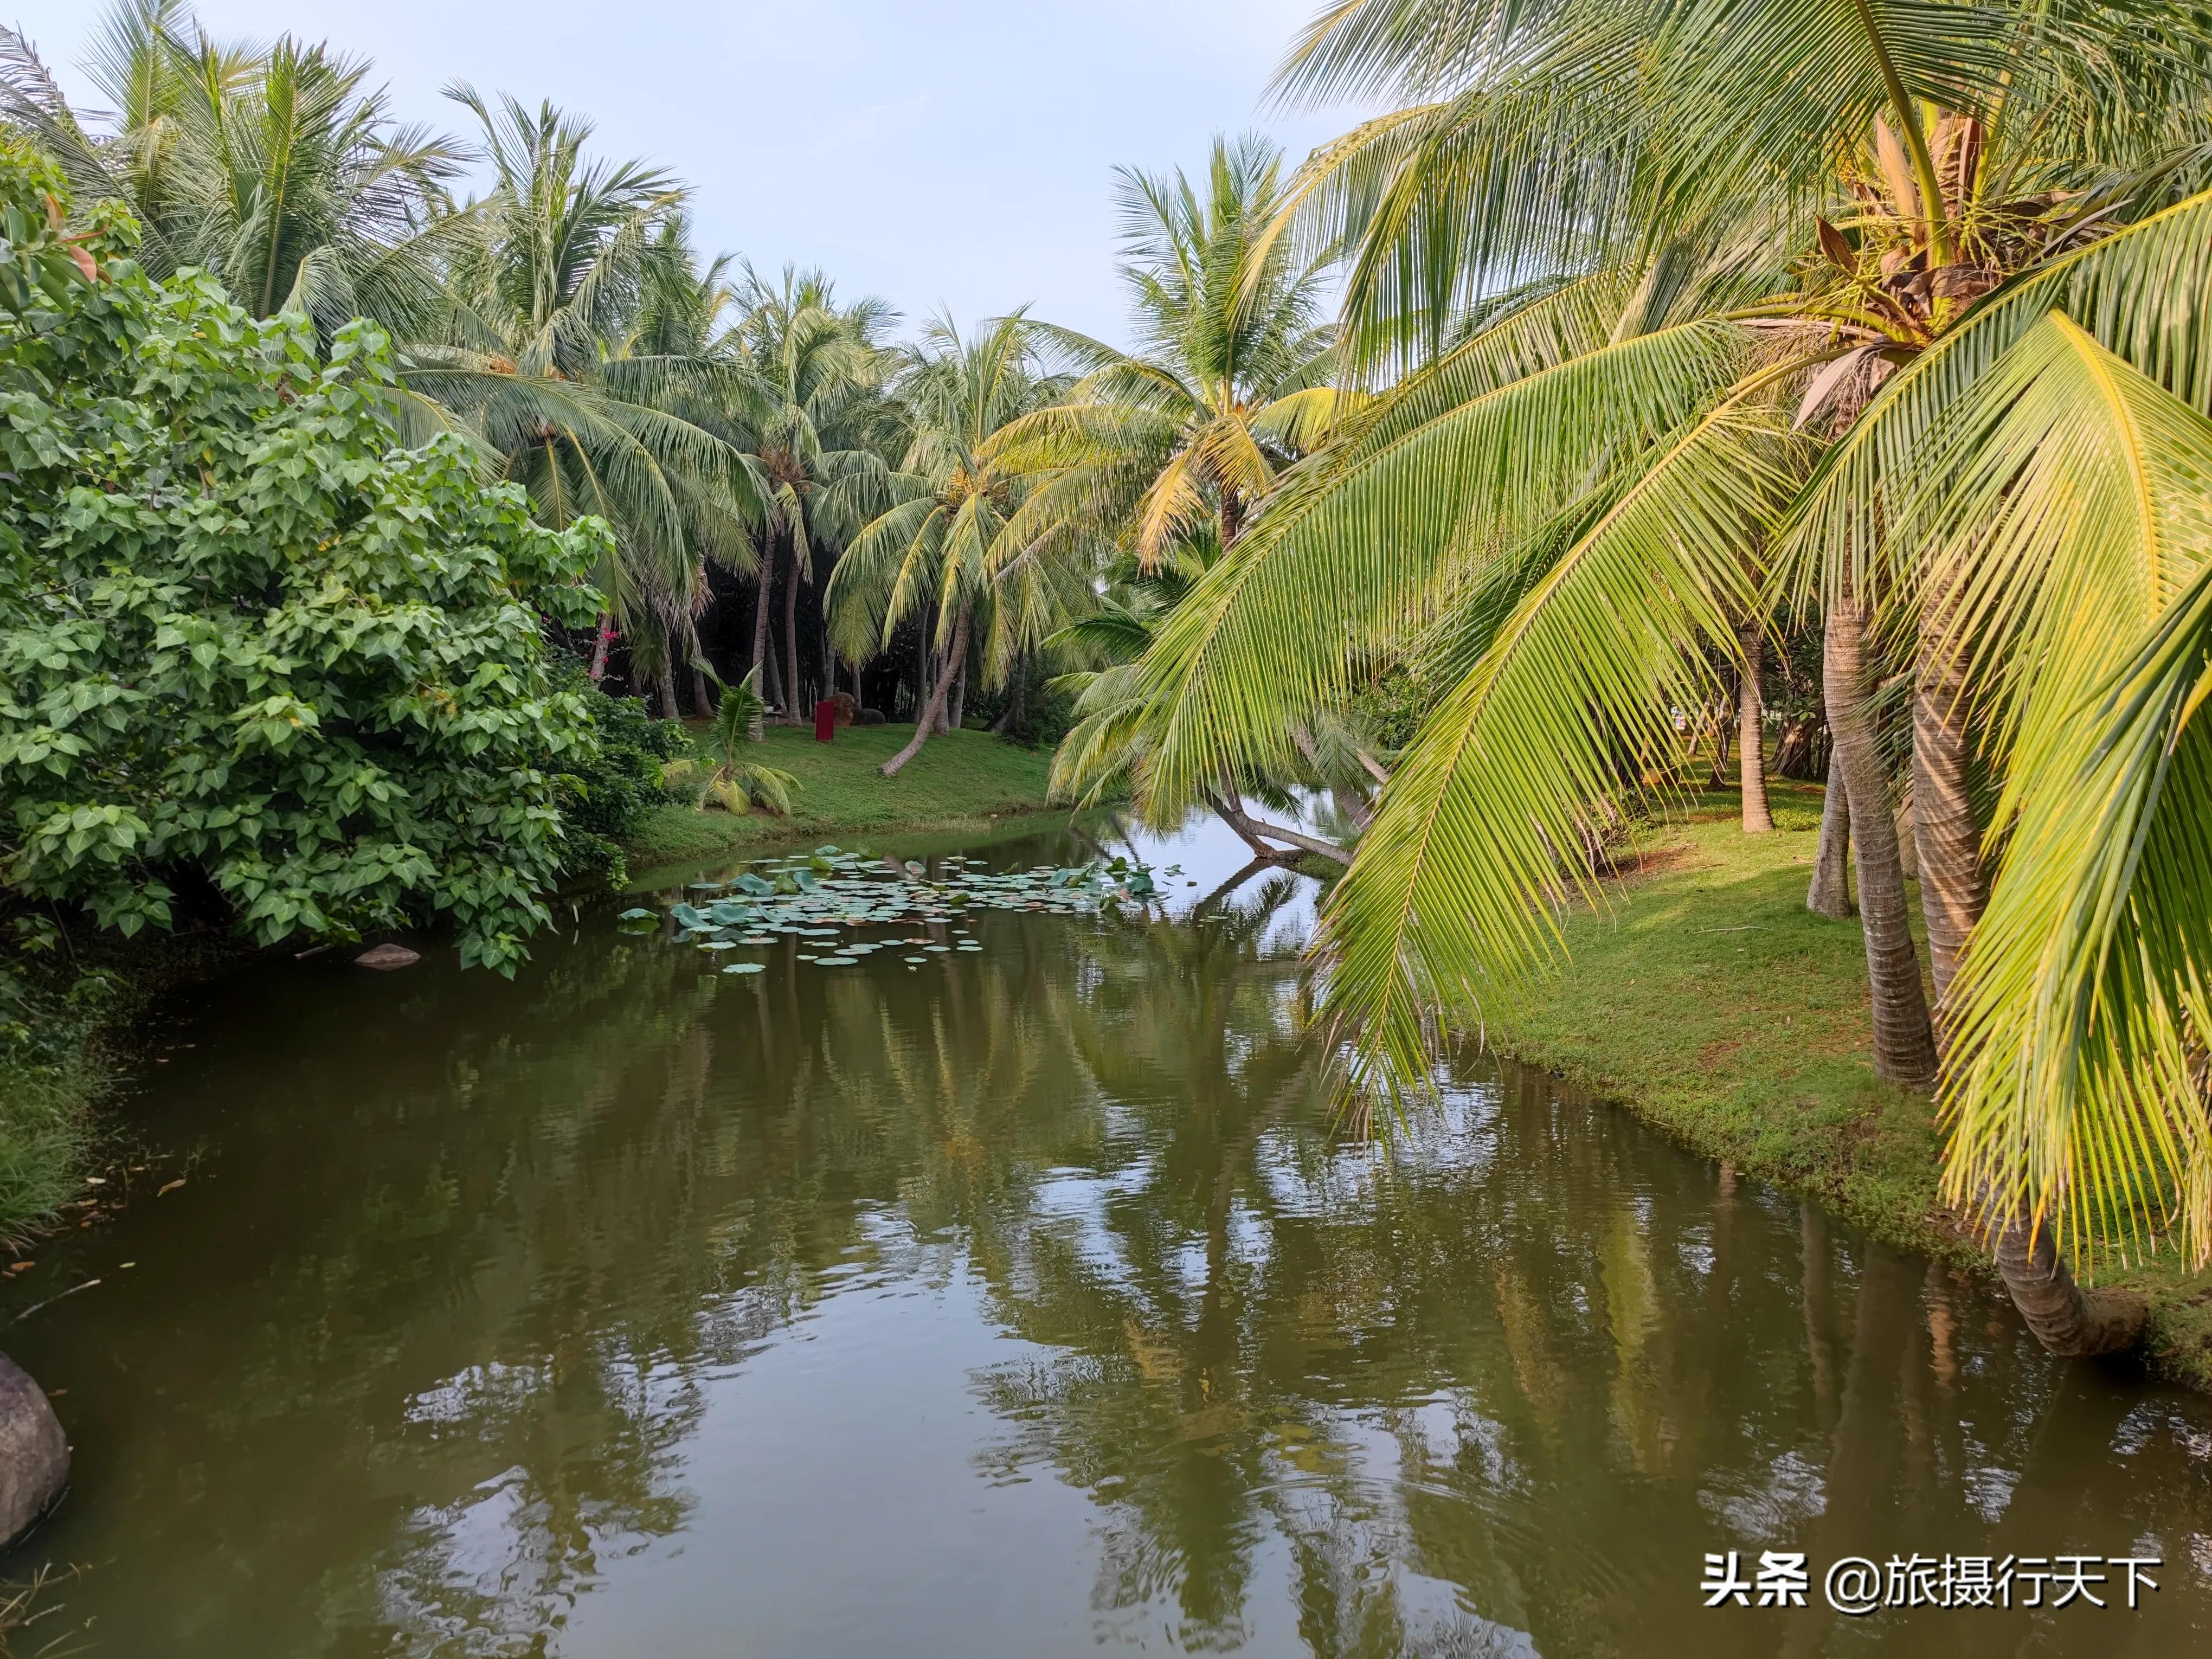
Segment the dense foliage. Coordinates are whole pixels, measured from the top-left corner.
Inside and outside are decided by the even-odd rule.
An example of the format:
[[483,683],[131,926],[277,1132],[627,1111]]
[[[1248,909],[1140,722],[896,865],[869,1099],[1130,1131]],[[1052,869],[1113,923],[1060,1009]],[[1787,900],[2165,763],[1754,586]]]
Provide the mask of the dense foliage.
[[583,698],[594,741],[572,752],[555,781],[563,835],[562,874],[619,885],[628,876],[623,843],[635,834],[648,811],[678,798],[663,780],[663,764],[690,754],[692,741],[679,720],[651,717],[641,699],[594,693],[581,665],[571,665],[562,678],[565,688]]
[[[1860,922],[1877,1076],[1940,1094],[1952,1201],[1982,1221],[2039,1334],[2072,1352],[2119,1346],[2130,1327],[2081,1302],[2054,1251],[2182,1244],[2212,1260],[2212,870],[2201,829],[2212,786],[2212,558],[2203,528],[2212,460],[2212,31],[2175,0],[2091,9],[1809,0],[1348,0],[1319,12],[1280,72],[1286,94],[1397,101],[1285,176],[1271,147],[1218,142],[1205,173],[1121,177],[1133,351],[1015,313],[893,349],[888,307],[788,269],[780,284],[692,252],[684,187],[659,167],[593,158],[580,118],[453,88],[482,126],[492,187],[466,204],[445,194],[459,149],[392,123],[360,66],[319,49],[190,44],[182,0],[117,0],[100,69],[116,113],[80,119],[27,42],[0,29],[0,122],[50,150],[85,199],[118,195],[148,224],[147,276],[123,258],[120,222],[66,238],[53,175],[10,163],[0,499],[0,772],[14,805],[4,880],[131,930],[198,902],[267,937],[453,913],[471,957],[510,965],[556,874],[613,873],[683,737],[593,687],[648,688],[664,716],[743,683],[797,717],[854,666],[857,689],[918,715],[890,773],[963,714],[1060,738],[1054,787],[1073,799],[1127,791],[1159,823],[1209,806],[1267,864],[1311,853],[1347,867],[1322,911],[1319,1012],[1361,1088],[1421,1097],[1446,1036],[1560,962],[1564,904],[1591,896],[1622,823],[1738,762],[1744,833],[1766,834],[1765,737],[1781,771],[1833,781],[1809,908]],[[712,799],[775,804],[780,773],[739,760],[760,709],[726,701]],[[589,667],[552,674],[537,643],[544,622],[594,637]]]
[[588,622],[601,601],[584,579],[605,552],[605,528],[590,520],[556,533],[533,524],[520,489],[481,483],[463,440],[448,434],[415,452],[396,447],[385,337],[366,322],[341,329],[324,354],[303,315],[254,320],[202,273],[155,283],[127,256],[134,228],[118,213],[68,237],[59,175],[24,151],[0,155],[0,783],[9,805],[0,838],[5,883],[23,896],[78,904],[125,933],[204,909],[264,941],[301,932],[332,938],[450,917],[465,960],[511,970],[563,860],[553,776],[581,763],[592,732],[582,696],[554,683],[540,638],[540,613],[572,626]]

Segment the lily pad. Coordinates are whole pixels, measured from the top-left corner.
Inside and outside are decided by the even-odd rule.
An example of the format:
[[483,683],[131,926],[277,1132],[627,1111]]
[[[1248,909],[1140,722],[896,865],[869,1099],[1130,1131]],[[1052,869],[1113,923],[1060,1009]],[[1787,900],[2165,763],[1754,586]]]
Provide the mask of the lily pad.
[[765,971],[765,964],[756,962],[742,962],[725,965],[721,970],[726,975],[746,975],[760,973]]

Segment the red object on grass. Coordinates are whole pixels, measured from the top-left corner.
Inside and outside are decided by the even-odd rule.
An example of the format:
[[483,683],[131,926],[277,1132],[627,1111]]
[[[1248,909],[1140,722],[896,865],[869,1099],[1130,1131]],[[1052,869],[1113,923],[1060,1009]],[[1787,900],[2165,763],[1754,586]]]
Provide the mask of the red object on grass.
[[825,698],[817,702],[814,710],[815,737],[818,742],[828,743],[834,740],[837,713],[837,706],[832,699]]

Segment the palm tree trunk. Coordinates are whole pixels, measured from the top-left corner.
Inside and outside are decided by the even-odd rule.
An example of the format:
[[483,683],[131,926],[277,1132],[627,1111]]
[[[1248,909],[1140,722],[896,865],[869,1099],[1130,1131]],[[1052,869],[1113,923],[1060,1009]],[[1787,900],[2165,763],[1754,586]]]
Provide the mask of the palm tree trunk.
[[800,576],[798,555],[794,547],[791,570],[785,593],[784,635],[786,684],[788,689],[787,707],[791,719],[803,721],[805,714],[801,699],[799,661],[798,647],[797,609]]
[[945,671],[916,720],[915,733],[908,744],[879,769],[884,776],[893,776],[922,749],[937,721],[942,717],[952,683],[964,666],[971,612],[971,606],[963,601],[957,616]]
[[1931,600],[1923,617],[1913,713],[1913,828],[1936,1003],[1936,1035],[1939,1045],[1947,1047],[1946,1015],[1948,992],[1964,949],[1987,901],[1980,860],[1980,839],[1972,807],[1968,785],[1968,703],[1963,653],[1956,641],[1947,637],[1955,600],[1943,596]]
[[[1954,591],[1932,593],[1923,608],[1915,678],[1912,825],[1936,997],[1936,1036],[1940,1052],[1948,1049],[1947,1002],[1960,957],[1986,902],[1978,832],[1969,793],[1967,726],[1970,715],[1963,651],[1950,630],[1957,598]],[[2127,1291],[2085,1289],[2075,1281],[2057,1250],[2051,1229],[2016,1211],[1989,1239],[2000,1274],[2017,1309],[2043,1348],[2063,1358],[2090,1357],[2131,1349],[2142,1338],[2148,1310],[2142,1296]]]
[[2017,1215],[1994,1237],[1994,1256],[2007,1288],[2033,1334],[2047,1351],[2063,1357],[2089,1357],[2130,1349],[2141,1340],[2148,1308],[2141,1295],[2121,1290],[2086,1290],[2077,1284],[2057,1253],[2050,1225],[2034,1226],[2027,1218]]
[[1012,672],[1012,682],[1008,702],[990,729],[994,732],[1011,735],[1019,731],[1025,714],[1028,669],[1027,655],[1017,656]]
[[1221,492],[1218,520],[1218,531],[1221,550],[1224,554],[1232,549],[1241,533],[1245,517],[1244,504],[1241,495],[1236,489],[1225,488]]
[[675,718],[680,715],[677,697],[676,684],[672,661],[672,650],[665,646],[659,669],[658,692],[663,718]]
[[1742,831],[1747,834],[1765,834],[1773,829],[1766,789],[1764,749],[1762,672],[1765,646],[1764,629],[1755,618],[1743,623],[1738,636],[1744,660],[1737,697]]
[[963,660],[951,689],[945,728],[948,732],[963,730],[964,717],[964,704],[968,684],[968,664]]
[[1895,825],[1887,805],[1881,766],[1867,711],[1868,694],[1863,609],[1854,595],[1845,593],[1828,610],[1824,653],[1825,701],[1847,795],[1872,1003],[1875,1074],[1890,1082],[1909,1087],[1925,1087],[1936,1078],[1936,1054],[1909,920]]
[[612,635],[612,620],[611,612],[600,611],[594,623],[595,642],[589,672],[590,679],[595,686],[604,679]]
[[772,675],[765,666],[769,641],[769,622],[775,554],[775,541],[772,537],[762,554],[757,575],[755,623],[750,670],[760,676],[755,682],[756,688],[764,698],[774,699],[775,689]]
[[1214,811],[1259,854],[1280,860],[1290,855],[1268,845],[1264,837],[1270,837],[1349,868],[1353,855],[1346,849],[1327,841],[1255,818],[1243,810],[1240,794],[1232,786],[1225,785],[1220,795],[1207,792],[1205,798]]
[[1825,799],[1812,881],[1807,901],[1808,909],[1832,920],[1848,921],[1853,914],[1849,880],[1850,816],[1839,756],[1832,742]]

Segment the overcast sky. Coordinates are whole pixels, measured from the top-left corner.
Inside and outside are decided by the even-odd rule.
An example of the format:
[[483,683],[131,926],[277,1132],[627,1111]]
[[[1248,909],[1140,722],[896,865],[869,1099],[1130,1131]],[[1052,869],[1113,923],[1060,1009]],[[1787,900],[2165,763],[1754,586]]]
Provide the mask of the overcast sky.
[[[787,261],[823,265],[847,295],[875,292],[914,316],[946,304],[963,325],[1030,301],[1035,314],[1117,340],[1126,332],[1114,275],[1113,167],[1199,167],[1213,131],[1270,131],[1297,158],[1356,118],[1352,111],[1285,115],[1261,104],[1269,74],[1314,0],[202,0],[198,15],[216,38],[266,40],[288,32],[372,57],[401,114],[466,135],[469,116],[439,94],[454,78],[587,112],[603,152],[670,166],[693,186],[697,243],[775,268]],[[75,66],[106,6],[102,0],[0,0],[76,100],[90,91]]]

